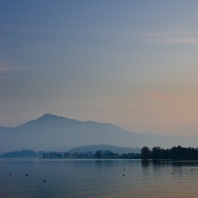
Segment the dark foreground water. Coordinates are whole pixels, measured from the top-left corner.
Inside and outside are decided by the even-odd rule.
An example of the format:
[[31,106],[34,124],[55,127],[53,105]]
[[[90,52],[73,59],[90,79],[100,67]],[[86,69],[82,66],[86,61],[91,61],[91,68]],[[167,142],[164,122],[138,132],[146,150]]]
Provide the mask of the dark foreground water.
[[9,197],[15,198],[44,197],[50,198],[51,197],[77,197],[81,198],[86,197],[122,197],[153,198],[169,197],[180,198],[198,197],[198,161],[190,162],[161,162],[153,163],[152,161],[148,162],[144,162],[140,160],[70,160],[26,159],[0,159],[0,198]]

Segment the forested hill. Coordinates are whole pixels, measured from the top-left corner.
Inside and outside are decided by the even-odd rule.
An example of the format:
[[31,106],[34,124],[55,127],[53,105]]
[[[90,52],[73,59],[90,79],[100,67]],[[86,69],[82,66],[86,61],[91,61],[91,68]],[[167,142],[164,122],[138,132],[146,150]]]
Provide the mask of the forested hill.
[[43,152],[41,151],[37,153],[32,150],[22,150],[20,151],[14,151],[6,153],[3,154],[3,157],[6,158],[31,158],[29,157],[33,158],[37,158],[42,156]]
[[121,154],[126,153],[140,153],[140,148],[133,148],[125,147],[121,147],[105,144],[98,144],[100,145],[95,145],[83,146],[74,148],[67,151],[69,153],[82,152],[86,152],[90,151],[94,153],[99,150],[109,150],[113,152],[113,153],[117,153]]

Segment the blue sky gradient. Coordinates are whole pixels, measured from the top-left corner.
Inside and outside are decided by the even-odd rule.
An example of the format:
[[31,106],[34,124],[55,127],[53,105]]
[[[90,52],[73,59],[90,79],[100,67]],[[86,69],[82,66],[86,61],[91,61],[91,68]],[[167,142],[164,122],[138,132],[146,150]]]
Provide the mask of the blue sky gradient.
[[80,120],[92,120],[100,122],[109,122],[120,126],[128,130],[141,133],[148,132],[160,134],[194,135],[198,133],[197,115],[198,109],[197,101],[198,97],[198,81],[197,77],[198,71],[197,65],[198,61],[197,53],[198,47],[198,28],[197,24],[198,16],[198,1],[171,0],[165,1],[140,1],[110,1],[84,1],[22,0],[18,1],[0,0],[0,126],[16,126],[46,113],[50,113]]

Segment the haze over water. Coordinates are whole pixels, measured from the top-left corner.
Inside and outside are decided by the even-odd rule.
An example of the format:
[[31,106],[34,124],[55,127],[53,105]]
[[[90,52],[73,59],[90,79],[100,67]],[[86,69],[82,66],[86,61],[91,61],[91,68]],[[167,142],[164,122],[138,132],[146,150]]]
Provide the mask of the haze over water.
[[[198,191],[197,187],[198,179],[198,161],[190,162],[174,162],[168,161],[153,163],[152,161],[130,160],[65,160],[21,159],[0,159],[0,197],[10,198],[37,197],[98,197],[102,198],[107,197],[118,197],[159,198],[168,197],[183,198],[189,197],[193,198],[197,197]],[[46,179],[46,183],[42,182]]]

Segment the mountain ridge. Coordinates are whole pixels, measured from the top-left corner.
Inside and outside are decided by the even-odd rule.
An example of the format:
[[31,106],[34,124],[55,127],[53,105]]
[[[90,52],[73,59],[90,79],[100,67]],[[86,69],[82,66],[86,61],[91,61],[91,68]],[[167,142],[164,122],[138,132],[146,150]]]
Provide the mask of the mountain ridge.
[[72,148],[87,145],[107,144],[112,145],[124,147],[136,147],[151,146],[149,147],[158,146],[164,147],[166,148],[177,145],[188,146],[197,146],[198,138],[184,138],[172,136],[166,136],[156,135],[148,133],[142,134],[128,131],[118,126],[112,124],[106,123],[100,123],[92,121],[79,121],[75,119],[65,118],[65,117],[49,114],[44,114],[44,115],[36,119],[27,122],[14,128],[0,127],[0,150],[9,151],[17,150],[21,149],[40,150],[46,150],[50,148],[63,147]]
[[79,123],[84,124],[86,123],[91,124],[100,124],[98,125],[102,124],[108,126],[112,126],[119,127],[121,130],[121,127],[108,123],[101,123],[89,120],[90,121],[81,121],[74,119],[70,118],[66,118],[62,116],[53,115],[53,114],[48,113],[36,119],[32,120],[29,121],[14,128],[18,129],[16,128],[18,128],[30,126],[33,124],[37,123],[38,125],[38,122],[44,124],[49,121],[68,124],[68,122],[73,122],[73,124]]

